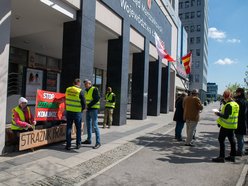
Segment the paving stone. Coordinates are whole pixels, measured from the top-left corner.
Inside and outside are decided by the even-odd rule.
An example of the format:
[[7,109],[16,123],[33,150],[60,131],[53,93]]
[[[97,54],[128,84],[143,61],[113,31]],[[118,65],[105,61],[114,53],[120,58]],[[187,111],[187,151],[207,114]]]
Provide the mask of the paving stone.
[[14,178],[15,178],[15,175],[13,175],[4,171],[0,171],[0,183],[1,183],[9,179]]
[[7,162],[1,162],[0,165],[0,171],[3,171],[12,167],[14,167],[14,165]]
[[17,176],[13,177],[15,178],[8,179],[8,180],[3,182],[4,184],[12,186],[19,186],[28,185],[33,182],[36,181],[41,180],[39,179],[44,179],[45,177],[39,174],[29,171],[30,172],[25,172],[25,174]]

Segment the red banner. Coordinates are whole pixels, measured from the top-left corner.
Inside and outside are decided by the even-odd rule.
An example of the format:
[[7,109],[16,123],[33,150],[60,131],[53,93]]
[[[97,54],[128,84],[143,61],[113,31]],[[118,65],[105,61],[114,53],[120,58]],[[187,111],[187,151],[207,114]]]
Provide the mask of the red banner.
[[64,93],[60,93],[47,91],[41,90],[37,90],[36,102],[35,113],[35,120],[38,121],[50,121],[61,120],[65,120],[65,114],[64,116],[65,110],[65,95]]

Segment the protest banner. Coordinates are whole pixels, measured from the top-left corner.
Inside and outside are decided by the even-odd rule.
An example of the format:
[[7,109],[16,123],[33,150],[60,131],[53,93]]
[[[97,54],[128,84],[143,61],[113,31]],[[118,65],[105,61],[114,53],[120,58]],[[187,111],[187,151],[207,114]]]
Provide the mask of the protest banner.
[[65,114],[64,116],[65,110],[65,95],[64,93],[60,93],[47,91],[41,90],[37,90],[36,102],[35,113],[35,120],[38,121],[48,121],[65,120]]

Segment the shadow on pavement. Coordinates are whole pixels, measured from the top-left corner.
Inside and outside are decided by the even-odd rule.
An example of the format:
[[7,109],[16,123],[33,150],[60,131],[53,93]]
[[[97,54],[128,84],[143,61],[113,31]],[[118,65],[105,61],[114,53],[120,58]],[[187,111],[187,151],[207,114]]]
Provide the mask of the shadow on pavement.
[[165,135],[157,133],[153,133],[152,136],[146,137],[146,136],[138,138],[135,143],[139,145],[146,145],[146,147],[154,151],[160,151],[161,157],[156,160],[163,161],[177,164],[192,163],[196,163],[211,162],[212,158],[217,156],[219,152],[218,136],[218,132],[199,132],[194,147],[184,146],[185,142],[180,142],[176,141],[172,135],[168,134]]

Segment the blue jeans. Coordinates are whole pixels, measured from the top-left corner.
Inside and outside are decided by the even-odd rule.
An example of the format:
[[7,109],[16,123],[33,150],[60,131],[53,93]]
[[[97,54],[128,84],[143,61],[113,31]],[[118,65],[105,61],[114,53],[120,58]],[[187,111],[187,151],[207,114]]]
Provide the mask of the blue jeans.
[[82,119],[82,113],[80,112],[73,112],[67,111],[66,114],[67,121],[66,134],[66,138],[67,146],[70,147],[71,145],[71,133],[73,122],[75,123],[76,129],[76,144],[79,145],[81,144],[81,135]]
[[88,138],[87,136],[87,141],[92,142],[91,140],[92,136],[92,125],[93,127],[95,132],[96,138],[96,144],[100,144],[100,132],[98,126],[98,111],[97,109],[93,109],[91,110],[87,110],[86,114],[86,118],[87,132]]
[[182,131],[184,126],[184,122],[176,121],[175,136],[176,139],[182,139]]
[[234,134],[236,135],[237,143],[238,149],[237,147],[237,152],[242,154],[243,153],[244,141],[244,135],[240,134]]

